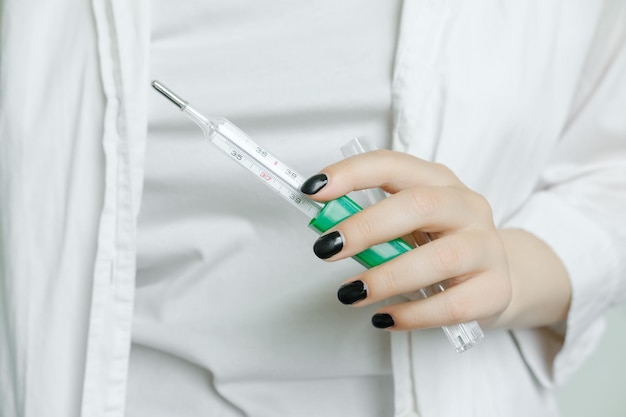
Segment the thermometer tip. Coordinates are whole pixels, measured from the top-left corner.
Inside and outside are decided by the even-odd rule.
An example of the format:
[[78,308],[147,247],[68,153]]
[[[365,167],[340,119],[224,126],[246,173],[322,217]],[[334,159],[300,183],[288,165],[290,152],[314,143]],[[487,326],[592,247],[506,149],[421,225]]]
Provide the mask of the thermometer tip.
[[151,84],[156,90],[168,99],[182,110],[187,106],[187,102],[175,94],[158,81],[154,80]]

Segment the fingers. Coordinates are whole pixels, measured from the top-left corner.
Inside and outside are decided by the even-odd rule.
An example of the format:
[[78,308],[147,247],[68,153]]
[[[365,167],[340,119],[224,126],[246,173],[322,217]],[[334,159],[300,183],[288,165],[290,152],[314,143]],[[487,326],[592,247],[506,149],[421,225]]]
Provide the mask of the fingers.
[[382,329],[393,330],[408,330],[444,326],[461,323],[473,320],[480,320],[490,318],[504,310],[510,301],[510,297],[502,296],[509,293],[511,289],[505,288],[504,282],[495,273],[489,272],[468,280],[461,285],[451,287],[445,291],[422,300],[407,302],[386,306],[378,310],[372,319],[374,326]]
[[322,173],[312,177],[303,184],[302,191],[310,195],[314,200],[327,201],[356,190],[371,188],[381,188],[390,193],[395,193],[403,189],[419,185],[450,185],[460,183],[455,175],[446,166],[436,163],[428,162],[406,154],[383,150],[356,155],[322,169]]
[[452,232],[462,231],[475,225],[478,217],[490,222],[490,216],[481,212],[487,210],[478,206],[483,206],[483,199],[477,194],[455,187],[428,187],[420,186],[401,191],[343,221],[326,234],[318,239],[315,246],[318,256],[332,261],[352,256],[374,245],[407,235],[417,230],[428,233],[435,232],[441,235]]
[[492,246],[478,233],[470,232],[447,237],[443,237],[413,250],[375,268],[367,270],[344,284],[338,291],[338,297],[343,304],[368,305],[395,296],[414,292],[433,284],[453,278],[456,282],[464,281],[468,277],[476,276],[484,272],[487,261],[494,254],[488,249]]
[[377,151],[351,157],[324,169],[322,174],[314,175],[302,185],[302,191],[318,201],[327,201],[360,189],[371,188],[382,188],[393,195],[344,220],[316,241],[314,250],[318,257],[332,261],[353,256],[372,246],[401,237],[427,233],[437,238],[345,282],[338,291],[338,298],[345,305],[363,306],[401,295],[419,294],[420,289],[445,281],[451,284],[449,289],[421,300],[383,306],[372,319],[374,326],[387,329],[404,330],[447,325],[478,319],[496,319],[510,302],[512,291],[505,251],[494,224],[490,205],[484,197],[468,188],[445,166],[421,160],[406,154],[387,151]]
[[499,251],[497,242],[489,241],[495,238],[476,231],[472,231],[450,236],[445,236],[420,247],[375,268],[366,271],[340,287],[338,297],[342,303],[359,307],[371,304],[394,296],[410,294],[446,280],[451,281],[452,285],[444,291],[422,300],[405,302],[386,306],[378,310],[372,321],[373,325],[381,329],[404,330],[442,326],[474,320],[493,319],[506,309],[511,301],[512,290],[510,280],[502,279],[507,273],[504,252]]
[[469,234],[461,239],[457,236],[449,239],[443,238],[418,248],[411,252],[364,273],[339,288],[338,297],[343,303],[355,306],[365,306],[397,295],[413,293],[450,278],[455,282],[444,291],[416,301],[409,301],[381,307],[371,320],[374,326],[382,329],[395,330],[408,330],[443,326],[475,320],[492,319],[504,311],[511,301],[512,288],[509,280],[500,279],[505,271],[494,268],[486,268],[483,261],[492,256],[501,256],[490,252],[490,243],[481,244],[479,234]]

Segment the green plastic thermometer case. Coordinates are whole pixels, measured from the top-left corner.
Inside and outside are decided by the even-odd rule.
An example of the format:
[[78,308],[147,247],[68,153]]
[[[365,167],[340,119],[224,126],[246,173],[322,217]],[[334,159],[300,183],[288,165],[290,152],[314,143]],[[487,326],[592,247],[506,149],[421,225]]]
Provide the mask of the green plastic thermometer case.
[[[345,219],[362,210],[362,208],[353,200],[350,197],[344,196],[338,199],[327,202],[317,217],[313,218],[308,226],[321,234],[324,233]],[[352,258],[368,269],[388,261],[413,248],[403,239],[399,238],[391,241],[376,245],[357,254]]]

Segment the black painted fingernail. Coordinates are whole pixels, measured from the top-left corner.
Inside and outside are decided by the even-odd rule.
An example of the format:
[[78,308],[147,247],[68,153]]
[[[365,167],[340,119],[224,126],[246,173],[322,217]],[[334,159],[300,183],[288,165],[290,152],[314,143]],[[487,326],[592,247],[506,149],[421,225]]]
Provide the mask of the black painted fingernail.
[[321,173],[313,176],[308,179],[301,185],[300,190],[307,195],[311,195],[315,194],[321,190],[328,182],[328,178],[325,174]]
[[341,286],[338,291],[337,296],[340,302],[344,304],[353,304],[366,298],[367,296],[367,287],[363,281],[358,280]]
[[373,326],[377,328],[382,329],[388,328],[394,326],[395,322],[392,316],[388,314],[375,314],[371,319]]
[[313,248],[314,252],[318,257],[322,259],[326,259],[338,253],[342,250],[343,246],[343,240],[341,234],[337,231],[335,231],[318,238],[314,244]]

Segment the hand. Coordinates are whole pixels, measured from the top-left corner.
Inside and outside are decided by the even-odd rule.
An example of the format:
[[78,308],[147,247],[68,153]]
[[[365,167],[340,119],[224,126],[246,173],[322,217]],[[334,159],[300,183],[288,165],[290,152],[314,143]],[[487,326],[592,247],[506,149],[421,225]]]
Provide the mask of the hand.
[[345,220],[316,241],[314,249],[318,256],[329,261],[335,261],[352,256],[374,245],[400,237],[413,236],[418,242],[426,232],[433,240],[348,280],[339,288],[338,295],[341,302],[355,306],[363,306],[395,296],[414,292],[435,283],[447,280],[449,287],[446,291],[423,300],[405,302],[381,307],[371,320],[376,327],[397,330],[406,330],[447,325],[478,319],[484,323],[495,322],[505,311],[512,301],[512,284],[504,244],[493,220],[490,206],[484,197],[468,188],[445,166],[425,161],[402,153],[387,151],[375,151],[346,159],[326,168],[305,182],[301,189],[317,201],[327,201],[357,190],[380,187],[392,196]]

